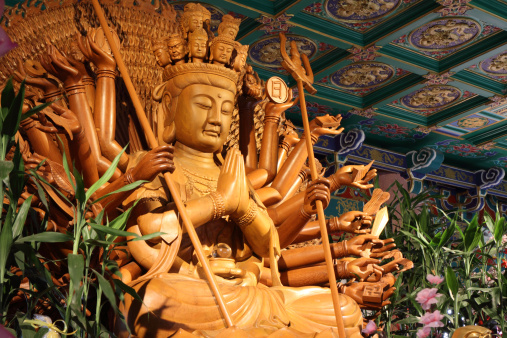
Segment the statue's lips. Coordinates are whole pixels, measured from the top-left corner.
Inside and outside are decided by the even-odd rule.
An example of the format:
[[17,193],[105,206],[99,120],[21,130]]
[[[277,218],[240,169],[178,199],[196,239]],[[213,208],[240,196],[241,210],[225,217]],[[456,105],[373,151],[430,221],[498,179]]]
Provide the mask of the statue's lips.
[[220,135],[220,131],[214,130],[205,130],[204,129],[203,134],[206,135],[214,137],[219,137]]

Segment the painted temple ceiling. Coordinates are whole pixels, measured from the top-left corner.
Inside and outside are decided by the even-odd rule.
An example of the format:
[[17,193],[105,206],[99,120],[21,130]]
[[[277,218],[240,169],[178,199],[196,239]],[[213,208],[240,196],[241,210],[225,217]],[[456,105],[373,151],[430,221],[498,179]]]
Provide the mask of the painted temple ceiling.
[[[212,12],[212,25],[217,26],[222,15],[229,13],[243,19],[238,38],[241,43],[250,45],[249,62],[264,80],[276,75],[285,79],[292,87],[296,86],[280,65],[279,41],[278,32],[285,32],[289,41],[295,41],[300,51],[309,57],[315,76],[316,95],[307,96],[309,115],[313,117],[324,114],[342,114],[345,130],[360,129],[367,135],[363,144],[404,154],[424,148],[431,148],[443,152],[445,164],[473,171],[495,166],[505,168],[507,162],[507,0],[317,0],[210,0],[201,2]],[[299,109],[293,108],[286,115],[297,125],[301,125]],[[168,1],[181,11],[184,1]],[[15,5],[16,1],[6,0],[7,5]]]

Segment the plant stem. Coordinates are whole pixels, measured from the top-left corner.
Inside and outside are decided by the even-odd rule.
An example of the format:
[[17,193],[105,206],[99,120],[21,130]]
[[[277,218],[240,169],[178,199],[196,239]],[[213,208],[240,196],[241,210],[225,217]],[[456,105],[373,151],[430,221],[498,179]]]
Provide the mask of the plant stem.
[[458,294],[455,295],[454,304],[454,327],[455,329],[459,328],[459,313],[458,308],[459,310],[458,303]]
[[501,240],[500,238],[500,242],[496,242],[496,247],[497,251],[496,256],[497,256],[496,260],[497,264],[497,283],[499,288],[500,294],[500,316],[501,318],[500,323],[502,332],[505,332],[505,319],[503,301],[502,274],[502,268],[501,263],[502,261],[500,257],[501,245]]

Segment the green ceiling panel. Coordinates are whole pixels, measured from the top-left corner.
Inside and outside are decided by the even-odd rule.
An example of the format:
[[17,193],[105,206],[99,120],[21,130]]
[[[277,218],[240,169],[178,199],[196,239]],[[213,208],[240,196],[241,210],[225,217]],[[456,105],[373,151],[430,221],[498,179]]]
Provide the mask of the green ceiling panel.
[[[484,168],[507,165],[507,35],[507,1],[503,0],[384,0],[369,0],[368,5],[382,2],[383,6],[362,6],[367,2],[334,0],[207,0],[202,4],[212,6],[218,17],[227,13],[243,18],[237,40],[250,46],[249,62],[264,81],[273,76],[281,76],[293,89],[296,83],[280,66],[278,34],[283,31],[289,38],[297,41],[301,53],[308,53],[315,77],[314,87],[319,91],[314,95],[307,95],[308,112],[311,118],[326,114],[343,115],[342,125],[347,129],[359,129],[365,132],[367,148],[363,153],[378,156],[380,152],[402,154],[393,156],[397,159],[410,151],[428,147],[443,152],[446,168],[458,167],[471,172]],[[288,118],[301,127],[301,116],[298,106],[285,113]],[[7,6],[14,6],[21,1],[6,0]],[[189,1],[168,1],[179,6]],[[439,88],[443,90],[432,90],[426,88]]]

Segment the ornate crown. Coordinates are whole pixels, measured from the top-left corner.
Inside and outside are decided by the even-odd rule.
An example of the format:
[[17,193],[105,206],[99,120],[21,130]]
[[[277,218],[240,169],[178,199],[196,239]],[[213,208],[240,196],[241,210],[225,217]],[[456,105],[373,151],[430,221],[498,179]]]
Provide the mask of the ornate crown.
[[[179,60],[173,60],[172,65],[168,65],[164,70],[163,77],[164,81],[168,81],[180,75],[195,73],[202,73],[218,75],[237,83],[240,78],[240,72],[231,68],[231,59],[224,63],[223,59],[219,61],[213,59],[213,52],[211,49],[218,43],[226,44],[236,49],[237,53],[246,54],[248,50],[248,46],[243,46],[238,42],[235,41],[232,35],[220,34],[216,36],[212,33],[206,30],[204,26],[194,26],[193,31],[189,31],[189,21],[194,15],[202,16],[204,22],[211,18],[210,13],[206,8],[199,4],[191,3],[187,3],[184,7],[184,11],[180,19],[180,27],[184,28],[180,32],[181,35],[173,34],[167,37],[164,41],[168,44],[173,40],[180,39],[187,44],[189,38],[200,38],[208,40],[208,50],[206,55],[209,55],[209,59],[204,58],[196,59],[191,55],[191,46],[187,45],[187,49],[185,57]],[[222,32],[225,28],[233,26],[238,30],[241,19],[236,19],[230,15],[223,15],[222,22],[219,27],[219,32]],[[158,42],[154,40],[153,45],[153,50],[160,49]],[[167,47],[163,49],[170,50]]]
[[239,31],[239,27],[241,22],[241,18],[235,18],[232,16],[228,14],[227,14],[222,17],[222,21],[219,26],[218,29],[218,33],[220,36],[225,28],[231,27],[235,29],[237,31]]
[[197,29],[193,32],[189,33],[189,41],[190,39],[190,38],[197,39],[201,38],[205,40],[208,40],[208,35],[206,31],[202,28],[198,28],[200,29]]
[[160,49],[164,50],[168,50],[167,43],[167,39],[165,38],[161,38],[163,39],[157,39],[153,41],[152,42],[152,51],[154,52]]
[[238,42],[235,42],[234,47],[238,54],[246,54],[248,53],[249,45],[243,45]]
[[238,78],[238,74],[233,70],[225,67],[221,65],[217,65],[208,63],[184,63],[186,64],[175,65],[164,70],[164,76],[168,81],[177,76],[183,75],[187,76],[194,73],[200,73],[211,74],[223,77],[237,84]]
[[217,43],[224,43],[232,46],[235,47],[237,43],[236,41],[227,36],[221,36],[219,35],[212,39],[210,46],[212,47]]

